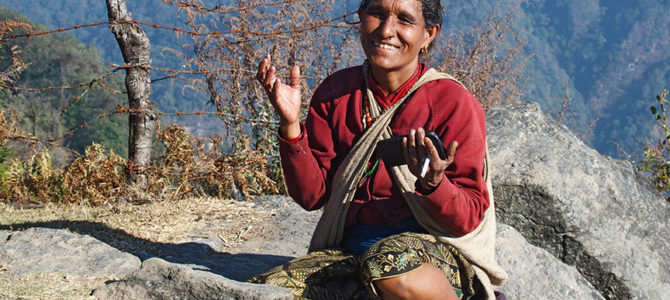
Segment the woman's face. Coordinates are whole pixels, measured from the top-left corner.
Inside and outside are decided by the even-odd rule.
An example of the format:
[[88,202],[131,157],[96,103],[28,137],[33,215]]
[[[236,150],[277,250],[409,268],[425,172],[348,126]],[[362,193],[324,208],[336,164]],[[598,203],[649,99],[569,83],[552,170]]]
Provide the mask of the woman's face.
[[360,30],[360,38],[363,49],[369,62],[374,69],[387,72],[402,71],[414,72],[421,48],[427,47],[439,31],[439,24],[430,28],[426,28],[420,0],[371,0],[368,6],[358,12],[361,21]]

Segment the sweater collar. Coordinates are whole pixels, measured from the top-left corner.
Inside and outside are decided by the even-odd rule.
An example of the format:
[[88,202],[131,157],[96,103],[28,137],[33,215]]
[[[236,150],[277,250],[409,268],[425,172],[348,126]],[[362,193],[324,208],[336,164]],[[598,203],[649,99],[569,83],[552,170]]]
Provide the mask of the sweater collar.
[[385,109],[394,104],[399,99],[403,98],[420,77],[425,73],[426,69],[425,65],[419,62],[415,71],[411,77],[397,89],[393,92],[385,95],[383,90],[373,77],[371,71],[368,72],[368,84],[375,97],[375,99],[380,105],[384,109]]

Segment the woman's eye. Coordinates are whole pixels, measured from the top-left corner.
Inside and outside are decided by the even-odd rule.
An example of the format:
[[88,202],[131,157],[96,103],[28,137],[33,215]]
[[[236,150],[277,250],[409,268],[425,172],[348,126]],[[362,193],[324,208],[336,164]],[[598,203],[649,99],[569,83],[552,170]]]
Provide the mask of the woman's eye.
[[414,24],[414,20],[406,17],[399,17],[398,20],[400,23],[408,25]]
[[373,12],[371,13],[369,13],[369,15],[379,19],[383,19],[384,18],[382,14],[381,13]]

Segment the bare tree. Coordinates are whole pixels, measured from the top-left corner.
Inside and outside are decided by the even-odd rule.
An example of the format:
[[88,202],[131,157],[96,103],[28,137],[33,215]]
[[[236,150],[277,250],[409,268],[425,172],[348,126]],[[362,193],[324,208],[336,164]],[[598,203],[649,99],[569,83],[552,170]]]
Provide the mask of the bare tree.
[[152,136],[156,127],[156,114],[152,111],[150,102],[151,94],[150,63],[150,42],[144,31],[136,24],[131,22],[132,18],[126,7],[126,0],[106,0],[111,31],[115,36],[121,50],[125,63],[129,66],[126,70],[126,76],[125,83],[127,90],[130,110],[129,115],[129,138],[128,151],[129,181],[141,189],[146,188],[147,182],[145,171],[150,162],[152,150]]

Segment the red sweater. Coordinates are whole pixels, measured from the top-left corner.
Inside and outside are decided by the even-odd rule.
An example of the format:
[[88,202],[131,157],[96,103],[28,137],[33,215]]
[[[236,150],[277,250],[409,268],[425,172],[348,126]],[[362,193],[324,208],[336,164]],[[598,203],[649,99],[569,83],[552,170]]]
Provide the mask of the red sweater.
[[[393,135],[406,135],[411,130],[419,127],[435,131],[446,146],[455,139],[459,144],[454,161],[445,171],[441,184],[429,194],[418,193],[426,202],[435,219],[448,231],[457,236],[469,233],[479,225],[489,204],[487,188],[482,176],[485,156],[485,122],[483,109],[474,97],[456,82],[449,80],[440,80],[427,83],[417,90],[412,97],[403,103],[390,125]],[[328,200],[332,178],[342,160],[356,141],[362,136],[362,104],[365,87],[361,66],[338,71],[324,80],[314,93],[303,129],[304,134],[296,143],[280,139],[280,154],[288,191],[292,198],[306,210],[319,209]],[[384,224],[392,226],[414,216],[394,183],[382,160],[377,170],[370,178],[363,180],[350,207],[347,217],[347,226],[362,222],[374,225]]]

